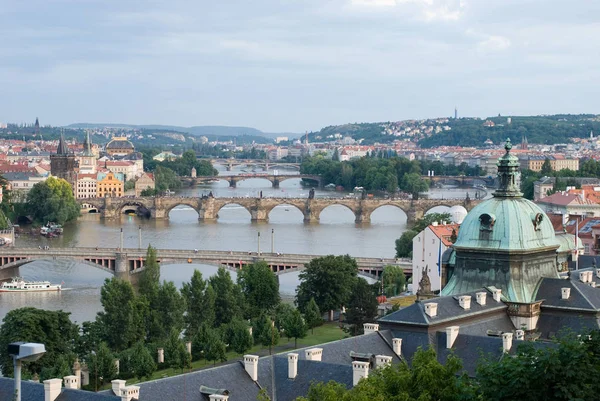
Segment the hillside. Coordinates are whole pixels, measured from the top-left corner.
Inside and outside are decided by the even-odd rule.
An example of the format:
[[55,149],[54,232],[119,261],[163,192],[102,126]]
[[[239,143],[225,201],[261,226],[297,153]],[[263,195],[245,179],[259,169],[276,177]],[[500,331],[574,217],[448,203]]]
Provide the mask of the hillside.
[[409,120],[393,122],[363,123],[356,123],[324,127],[321,131],[309,133],[309,141],[331,141],[345,137],[351,137],[355,140],[367,145],[375,143],[390,143],[396,140],[410,140],[425,148],[440,146],[482,146],[488,138],[495,143],[499,143],[510,137],[518,143],[524,135],[529,143],[550,144],[569,142],[570,138],[579,138],[588,137],[592,131],[596,134],[600,133],[600,119],[597,115],[584,114],[578,115],[518,116],[501,116],[484,119],[476,118],[441,118],[421,120]]

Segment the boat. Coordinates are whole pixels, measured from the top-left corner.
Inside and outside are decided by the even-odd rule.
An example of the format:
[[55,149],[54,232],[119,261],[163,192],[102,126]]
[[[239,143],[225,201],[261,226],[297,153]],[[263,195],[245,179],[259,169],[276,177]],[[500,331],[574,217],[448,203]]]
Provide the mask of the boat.
[[52,284],[48,281],[26,281],[20,277],[13,277],[11,281],[2,283],[0,287],[0,292],[38,292],[57,291],[61,291],[62,284]]

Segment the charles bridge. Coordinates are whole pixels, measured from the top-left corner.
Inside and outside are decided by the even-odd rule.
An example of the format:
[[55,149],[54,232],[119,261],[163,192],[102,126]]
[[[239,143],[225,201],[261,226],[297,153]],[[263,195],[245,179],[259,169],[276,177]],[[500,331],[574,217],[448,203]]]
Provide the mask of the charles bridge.
[[325,198],[243,198],[239,197],[225,198],[210,197],[148,197],[94,198],[77,200],[84,210],[99,212],[104,219],[117,219],[126,211],[136,211],[141,208],[147,212],[152,219],[168,219],[169,213],[173,208],[183,205],[190,207],[196,211],[201,221],[216,221],[219,211],[225,206],[231,204],[242,206],[250,213],[252,222],[268,222],[269,214],[276,206],[287,205],[297,208],[304,215],[304,222],[315,223],[319,221],[321,212],[327,207],[334,205],[344,206],[354,213],[356,223],[370,223],[372,213],[381,206],[394,206],[404,211],[407,216],[407,224],[412,224],[432,208],[439,206],[451,207],[457,205],[462,205],[469,211],[481,201],[472,199],[427,199],[417,200],[395,199],[387,199]]
[[300,163],[284,162],[279,162],[260,159],[211,159],[211,163],[226,166],[227,171],[231,171],[234,167],[243,165],[248,166],[256,166],[264,168],[264,170],[268,170],[270,168],[275,168],[300,169]]
[[273,188],[279,188],[279,184],[285,180],[294,179],[305,179],[314,182],[318,188],[323,188],[323,183],[320,175],[300,174],[275,175],[269,174],[262,174],[248,174],[230,175],[208,176],[186,177],[180,177],[180,180],[185,184],[191,186],[215,180],[223,180],[228,182],[230,187],[236,187],[238,182],[250,179],[264,179],[270,181]]
[[[139,276],[137,274],[143,271],[146,257],[146,249],[136,248],[52,248],[48,250],[36,248],[4,247],[0,249],[0,280],[5,280],[18,275],[19,267],[36,260],[71,260],[103,270],[120,278],[136,283]],[[171,250],[157,249],[157,259],[161,266],[172,264],[207,264],[225,267],[229,270],[236,271],[243,269],[244,265],[260,261],[266,262],[274,273],[278,275],[302,270],[306,264],[313,259],[324,255],[284,254],[275,253],[204,250]],[[412,275],[412,263],[410,259],[394,259],[357,257],[358,273],[365,276],[375,278],[381,275],[384,267],[388,265],[394,265],[402,267],[407,277]]]

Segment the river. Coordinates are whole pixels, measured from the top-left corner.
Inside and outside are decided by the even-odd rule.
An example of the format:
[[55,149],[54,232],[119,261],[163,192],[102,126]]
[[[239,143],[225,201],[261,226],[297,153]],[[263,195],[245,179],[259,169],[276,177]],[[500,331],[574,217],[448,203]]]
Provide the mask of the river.
[[[16,246],[85,247],[118,247],[121,227],[124,232],[124,247],[138,247],[138,227],[142,227],[142,247],[150,245],[158,248],[257,251],[259,231],[262,251],[271,251],[271,237],[274,232],[274,252],[317,254],[349,254],[353,256],[394,257],[394,242],[406,229],[406,214],[394,206],[384,206],[373,212],[370,224],[355,224],[353,213],[341,205],[330,206],[322,212],[319,224],[304,224],[302,213],[294,207],[278,206],[270,214],[268,223],[251,222],[249,213],[241,206],[229,205],[222,209],[216,222],[199,222],[197,212],[187,207],[177,207],[170,212],[168,220],[160,221],[143,219],[136,216],[123,215],[119,221],[104,221],[96,214],[87,214],[65,227],[63,236],[53,239],[24,235],[16,239]],[[97,312],[101,310],[100,289],[105,279],[112,277],[104,271],[70,261],[35,261],[20,268],[20,273],[26,280],[48,280],[54,283],[63,282],[67,290],[57,293],[0,294],[0,320],[10,310],[26,306],[55,310],[61,309],[70,312],[73,321],[93,320]],[[299,178],[283,181],[277,190],[265,179],[252,179],[241,182],[233,189],[224,181],[181,190],[180,194],[186,196],[202,195],[212,191],[216,197],[233,197],[258,196],[262,190],[264,197],[308,197],[308,189],[301,187]],[[205,278],[217,272],[215,266],[182,264],[165,266],[161,271],[161,279],[174,281],[178,286],[190,279],[194,269],[200,270]],[[283,298],[293,298],[298,281],[298,272],[280,276],[280,288]],[[430,198],[465,197],[465,190],[453,188],[431,190]],[[316,190],[316,197],[341,196],[337,192]],[[443,206],[431,211],[445,211]],[[280,174],[294,173],[280,170]],[[223,175],[233,173],[221,171]]]

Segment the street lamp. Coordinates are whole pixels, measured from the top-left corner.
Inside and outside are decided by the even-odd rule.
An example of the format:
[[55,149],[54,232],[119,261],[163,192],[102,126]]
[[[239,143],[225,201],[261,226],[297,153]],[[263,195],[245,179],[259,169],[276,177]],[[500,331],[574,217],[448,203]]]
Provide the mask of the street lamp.
[[42,357],[46,352],[44,344],[36,343],[15,342],[8,345],[8,354],[13,357],[14,369],[14,379],[15,383],[14,386],[16,397],[15,401],[21,401],[21,361],[35,361]]

